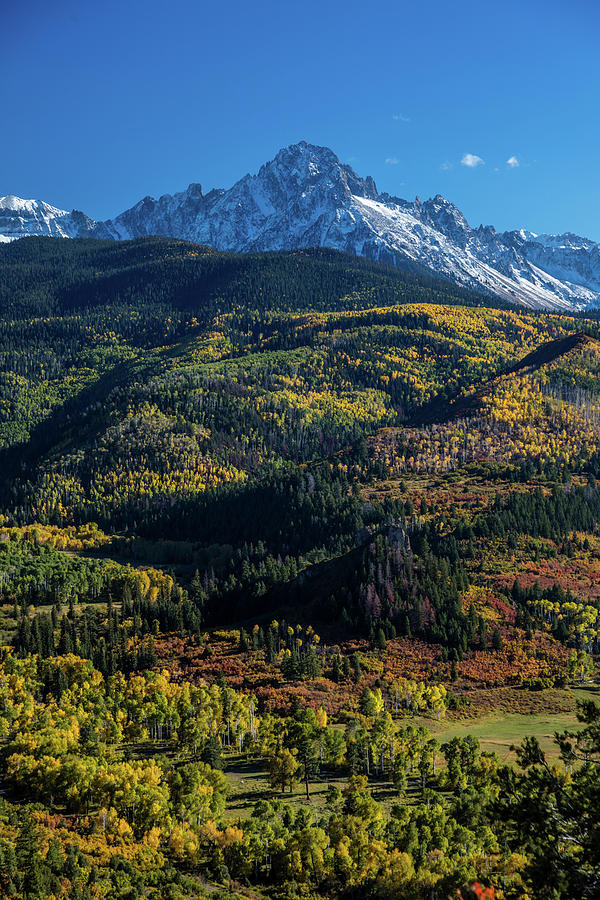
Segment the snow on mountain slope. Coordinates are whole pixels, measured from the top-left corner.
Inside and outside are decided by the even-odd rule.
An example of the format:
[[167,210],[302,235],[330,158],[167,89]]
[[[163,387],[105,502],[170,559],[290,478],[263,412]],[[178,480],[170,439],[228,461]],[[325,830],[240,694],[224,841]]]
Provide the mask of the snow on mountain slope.
[[8,242],[31,234],[61,237],[78,237],[88,235],[96,224],[82,212],[74,211],[70,213],[38,200],[26,200],[10,195],[0,198],[0,241]]
[[94,222],[81,212],[66,213],[39,201],[23,201],[11,196],[0,199],[0,242],[31,234],[48,234],[64,237],[89,236],[119,240],[159,234],[211,245],[219,249],[239,252],[324,246],[405,266],[423,267],[459,284],[486,291],[527,307],[570,310],[600,305],[600,245],[577,235],[539,235],[522,230],[498,234],[492,226],[471,228],[459,209],[439,195],[427,201],[407,201],[378,192],[372,177],[360,178],[349,166],[342,164],[331,150],[302,142],[283,149],[255,175],[247,175],[228,190],[214,190],[205,195],[197,183],[180,193],[155,199],[149,196],[108,222]]
[[[395,249],[424,264],[441,276],[462,284],[479,287],[513,302],[534,308],[571,309],[572,305],[561,284],[556,283],[553,290],[546,286],[530,265],[528,279],[515,267],[506,272],[487,263],[488,254],[470,238],[463,246],[444,233],[430,226],[421,218],[402,210],[395,210],[388,205],[362,198],[353,198],[362,211],[364,218],[372,227],[373,233],[389,247]],[[595,298],[590,291],[589,303]],[[357,247],[355,251],[361,255],[361,248]]]

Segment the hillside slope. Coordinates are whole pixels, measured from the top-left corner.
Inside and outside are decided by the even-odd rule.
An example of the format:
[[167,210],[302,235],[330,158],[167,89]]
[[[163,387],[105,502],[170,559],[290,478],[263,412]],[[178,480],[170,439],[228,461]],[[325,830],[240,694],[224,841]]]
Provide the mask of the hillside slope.
[[0,308],[6,314],[0,327],[1,370],[0,375],[0,451],[5,482],[5,501],[19,518],[34,515],[68,521],[91,517],[109,527],[161,528],[161,517],[180,506],[195,520],[194,501],[205,503],[210,492],[233,498],[273,471],[322,457],[368,435],[379,426],[406,421],[426,402],[451,395],[514,361],[518,347],[532,348],[546,338],[566,334],[578,327],[574,320],[529,316],[481,307],[484,298],[435,280],[331,251],[232,255],[168,239],[142,239],[134,242],[56,241],[38,238],[11,244],[0,251]]
[[[484,577],[473,565],[472,542],[481,536],[480,555],[491,553],[490,533],[517,483],[530,493],[534,486],[555,484],[562,504],[562,479],[584,479],[596,471],[600,438],[598,326],[595,321],[487,307],[481,297],[381,264],[327,250],[236,256],[169,239],[111,242],[28,239],[0,250],[0,284],[0,512],[6,523],[75,527],[97,523],[107,532],[129,535],[117,545],[203,570],[202,615],[212,622],[269,615],[282,607],[343,624],[346,634],[369,633],[376,623],[459,649],[467,641],[463,597],[489,597],[500,628],[514,629],[514,614],[493,565]],[[573,527],[594,534],[595,495],[573,493],[574,508],[545,509],[547,493],[537,497],[534,517],[521,510],[510,528],[544,529],[561,546]],[[509,548],[495,547],[506,574],[511,568]],[[446,587],[440,592],[435,570],[450,566]]]

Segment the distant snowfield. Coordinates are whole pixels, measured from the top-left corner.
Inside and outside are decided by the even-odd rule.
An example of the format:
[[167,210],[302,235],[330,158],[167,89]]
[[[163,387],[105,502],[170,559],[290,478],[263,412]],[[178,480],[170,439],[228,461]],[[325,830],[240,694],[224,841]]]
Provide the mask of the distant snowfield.
[[526,307],[563,311],[572,311],[600,305],[600,244],[574,234],[540,235],[524,230],[499,233],[491,226],[471,228],[459,209],[439,195],[427,201],[410,202],[378,193],[372,178],[361,179],[349,166],[342,164],[331,150],[302,142],[283,149],[255,175],[247,175],[228,190],[214,190],[205,195],[199,184],[191,184],[186,191],[158,198],[147,197],[112,220],[98,223],[79,211],[68,212],[37,200],[26,200],[10,195],[0,199],[0,243],[7,243],[28,235],[46,235],[65,238],[84,237],[124,240],[147,235],[164,235],[206,244],[221,250],[241,252],[322,246],[396,263],[411,260],[456,283],[490,293]]

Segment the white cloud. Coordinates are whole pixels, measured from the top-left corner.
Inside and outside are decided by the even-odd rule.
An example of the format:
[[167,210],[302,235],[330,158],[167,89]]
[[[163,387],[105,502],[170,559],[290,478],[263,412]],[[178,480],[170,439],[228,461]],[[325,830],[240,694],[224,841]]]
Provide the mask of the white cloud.
[[467,167],[471,168],[475,168],[481,165],[485,164],[483,159],[477,155],[469,153],[466,153],[461,160],[461,164]]
[[516,156],[512,155],[508,160],[507,158],[506,164],[510,167],[512,168],[516,168],[520,166],[520,163]]
[[444,161],[440,166],[440,168],[444,171],[448,171],[452,169],[453,168],[453,164],[452,163],[448,161]]
[[389,157],[385,159],[385,163],[388,165],[398,165],[400,162],[399,158],[395,157]]
[[411,121],[410,117],[408,117],[400,113],[395,113],[392,118],[396,121],[400,121],[405,123],[409,123]]

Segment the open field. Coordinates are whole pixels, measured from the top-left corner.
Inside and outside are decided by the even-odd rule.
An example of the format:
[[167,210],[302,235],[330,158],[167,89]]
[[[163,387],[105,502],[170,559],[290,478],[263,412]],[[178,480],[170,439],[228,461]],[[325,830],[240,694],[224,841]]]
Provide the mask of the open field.
[[579,729],[581,725],[574,714],[561,713],[556,715],[548,714],[508,714],[501,717],[494,715],[487,716],[474,720],[445,721],[437,723],[428,718],[427,725],[432,735],[442,742],[448,741],[455,737],[465,738],[470,735],[478,739],[483,750],[496,753],[503,763],[514,763],[517,757],[511,747],[519,744],[527,735],[537,738],[543,751],[552,759],[558,758],[558,751],[553,741],[554,733],[569,729]]
[[[553,739],[555,733],[567,730],[577,730],[582,727],[574,712],[521,713],[491,714],[476,718],[435,720],[429,717],[407,718],[406,723],[425,727],[442,744],[456,737],[465,738],[470,735],[478,740],[483,751],[496,753],[501,763],[516,764],[515,748],[528,736],[535,737],[549,760],[558,761],[559,753]],[[225,767],[228,786],[227,820],[233,822],[245,819],[251,815],[255,803],[261,800],[283,799],[295,809],[302,807],[311,809],[317,823],[326,802],[330,786],[342,788],[348,780],[337,772],[325,769],[322,774],[310,784],[310,801],[306,800],[304,783],[295,784],[293,792],[282,793],[271,790],[268,773],[260,762],[240,756],[230,756]],[[388,808],[401,798],[391,781],[385,780],[374,780],[371,784],[374,798]],[[596,690],[577,689],[563,693],[573,695],[573,700],[594,697]],[[409,800],[418,797],[413,778],[404,797]]]

